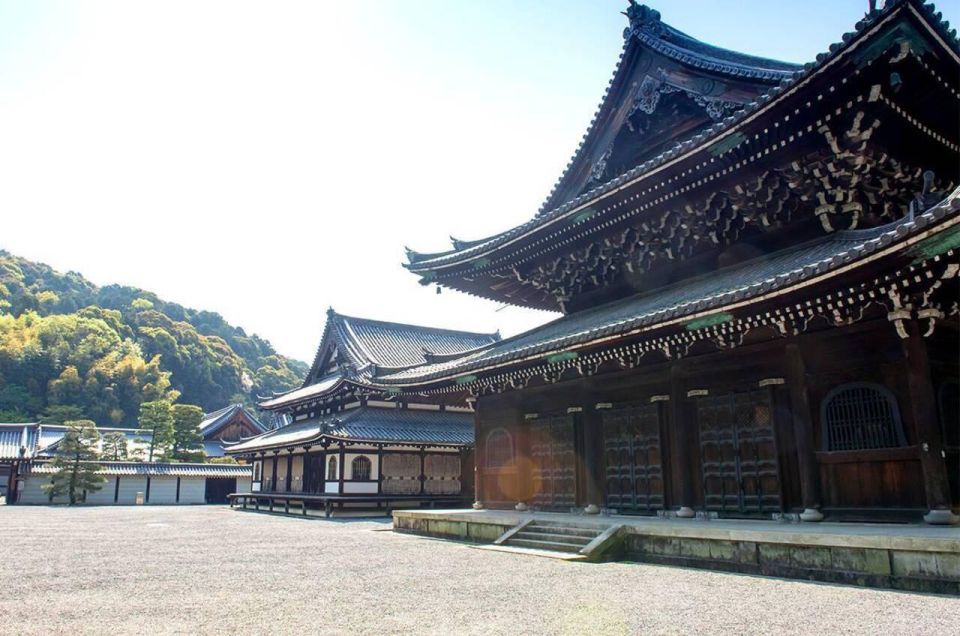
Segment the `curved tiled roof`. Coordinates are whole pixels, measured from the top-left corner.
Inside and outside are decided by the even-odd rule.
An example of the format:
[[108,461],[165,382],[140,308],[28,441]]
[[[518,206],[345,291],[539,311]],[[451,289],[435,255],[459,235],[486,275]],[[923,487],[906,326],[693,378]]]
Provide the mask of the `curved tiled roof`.
[[[250,465],[209,463],[205,464],[187,463],[110,462],[99,461],[94,463],[99,467],[98,473],[111,476],[187,477],[223,477],[227,478],[248,477],[252,476],[252,470]],[[55,472],[55,467],[47,462],[33,464],[28,470],[32,474],[51,474]]]
[[912,7],[937,30],[945,44],[960,55],[960,49],[955,32],[931,4],[925,4],[919,0],[892,0],[881,9],[869,13],[855,25],[855,31],[843,34],[840,42],[830,45],[828,52],[819,54],[815,61],[784,73],[780,83],[730,116],[689,138],[673,145],[670,149],[599,185],[569,200],[548,209],[543,209],[529,221],[481,241],[472,242],[463,250],[451,250],[432,254],[408,252],[414,256],[404,266],[414,272],[422,272],[441,267],[447,267],[479,257],[514,239],[537,230],[541,226],[571,214],[594,200],[643,176],[658,167],[685,154],[703,150],[712,145],[746,119],[752,116],[806,79],[847,50],[869,29],[904,7]]
[[297,446],[317,442],[322,438],[377,442],[452,445],[469,445],[473,443],[473,419],[471,413],[376,407],[361,407],[355,409],[300,422],[227,446],[225,451],[229,454],[241,454],[267,449]]
[[641,294],[565,316],[533,330],[502,341],[476,353],[453,360],[407,370],[379,378],[379,382],[388,385],[400,385],[451,378],[479,369],[485,369],[534,355],[554,352],[605,336],[623,334],[638,328],[652,328],[658,324],[721,308],[725,305],[753,299],[836,270],[847,264],[911,237],[947,218],[954,222],[960,211],[960,187],[941,202],[913,220],[906,219],[873,229],[840,231],[809,243],[715,272],[646,294]]
[[232,404],[213,412],[204,414],[203,418],[199,426],[200,433],[205,436],[213,434],[220,429],[223,425],[227,424],[234,415],[241,412],[250,420],[253,425],[261,431],[268,429],[249,411],[241,404],[236,404]]

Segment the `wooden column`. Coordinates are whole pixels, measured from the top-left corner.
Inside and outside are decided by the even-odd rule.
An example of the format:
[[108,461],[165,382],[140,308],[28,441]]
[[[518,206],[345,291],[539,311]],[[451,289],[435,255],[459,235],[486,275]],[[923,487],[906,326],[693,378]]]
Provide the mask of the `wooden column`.
[[277,471],[278,457],[279,451],[274,449],[273,454],[272,463],[271,486],[271,492],[275,492],[277,488],[276,482],[277,478]]
[[345,450],[343,442],[339,442],[338,467],[338,494],[342,495],[344,492],[345,458]]
[[583,432],[583,460],[584,492],[586,499],[584,511],[588,514],[598,514],[603,504],[602,477],[603,430],[602,425],[602,415],[595,407],[596,401],[592,396],[585,401],[581,417]]
[[383,445],[379,444],[377,448],[377,456],[378,460],[377,465],[377,495],[382,494],[383,478],[383,458],[384,454],[383,449]]
[[483,509],[483,470],[482,468],[485,464],[485,447],[480,424],[481,420],[481,414],[479,401],[474,400],[474,465],[471,467],[464,467],[464,471],[472,468],[474,472],[474,495],[475,501],[472,506],[475,509]]
[[811,522],[823,520],[823,515],[820,511],[821,505],[821,493],[816,459],[812,415],[807,388],[805,364],[798,343],[788,343],[785,350],[787,383],[790,397],[791,417],[797,453],[802,504],[804,509],[800,516],[801,520]]
[[699,466],[693,465],[693,454],[689,451],[693,440],[689,430],[691,425],[685,389],[680,377],[680,363],[674,363],[670,368],[671,382],[671,390],[669,406],[671,411],[670,426],[672,431],[671,442],[671,461],[673,468],[673,477],[677,481],[673,489],[677,499],[677,517],[688,518],[695,516],[693,505],[694,500],[692,471],[699,470]]
[[910,407],[920,451],[921,464],[927,501],[930,510],[923,520],[933,524],[954,524],[960,520],[950,509],[949,489],[941,435],[937,420],[936,399],[930,372],[927,349],[918,324],[915,320],[908,320],[905,325],[907,336],[901,342],[905,358],[908,383],[910,394]]
[[425,484],[426,480],[425,471],[425,447],[421,446],[419,451],[420,467],[420,494],[425,494]]
[[290,492],[292,485],[292,449],[288,449],[287,462],[285,484],[285,492]]

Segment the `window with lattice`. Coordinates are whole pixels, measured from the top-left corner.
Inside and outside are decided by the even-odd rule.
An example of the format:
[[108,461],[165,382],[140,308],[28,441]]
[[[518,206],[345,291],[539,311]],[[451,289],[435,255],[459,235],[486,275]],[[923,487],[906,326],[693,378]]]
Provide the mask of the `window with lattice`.
[[338,466],[336,457],[330,457],[328,463],[327,480],[333,481],[338,480]]
[[371,460],[365,456],[358,456],[352,460],[351,465],[352,479],[366,481],[370,480],[371,470]]
[[890,448],[907,446],[896,398],[886,387],[869,383],[851,383],[836,387],[827,394],[821,406],[822,446],[826,451],[851,451]]
[[510,465],[513,461],[513,450],[512,439],[509,433],[503,429],[497,429],[490,432],[487,438],[486,445],[486,465],[489,467],[502,467]]

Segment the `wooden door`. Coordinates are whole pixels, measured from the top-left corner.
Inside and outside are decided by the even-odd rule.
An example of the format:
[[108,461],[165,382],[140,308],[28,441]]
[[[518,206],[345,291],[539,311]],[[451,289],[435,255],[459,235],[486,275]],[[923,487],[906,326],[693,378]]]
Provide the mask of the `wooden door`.
[[559,508],[564,509],[576,506],[576,450],[574,420],[569,414],[532,420],[530,426],[530,452],[532,467],[532,482],[533,494],[531,502],[534,506],[542,508]]
[[303,473],[303,492],[310,494],[323,493],[324,456],[319,454],[308,454],[304,456]]
[[704,497],[704,504],[707,510],[736,514],[764,514],[781,511],[781,493],[771,395],[768,389],[698,398],[696,402],[697,419],[699,428]]
[[660,407],[657,403],[641,406],[602,411],[605,467],[606,506],[622,513],[651,513],[664,508],[664,486],[661,441],[661,424]]

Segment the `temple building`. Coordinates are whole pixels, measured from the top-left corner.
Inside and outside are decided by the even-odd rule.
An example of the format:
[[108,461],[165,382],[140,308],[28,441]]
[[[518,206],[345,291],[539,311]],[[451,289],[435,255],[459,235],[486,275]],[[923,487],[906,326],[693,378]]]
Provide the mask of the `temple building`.
[[224,456],[224,444],[238,441],[243,438],[248,438],[265,432],[269,429],[262,423],[246,408],[242,404],[236,403],[204,415],[198,429],[203,439],[203,449],[206,457],[219,457]]
[[310,509],[322,509],[328,514],[355,509],[386,509],[442,503],[448,506],[469,502],[473,496],[473,411],[461,395],[401,396],[397,390],[378,387],[378,377],[468,354],[498,341],[499,335],[437,329],[346,316],[330,310],[317,354],[302,387],[260,402],[261,409],[284,414],[291,424],[226,446],[226,454],[245,459],[253,464],[252,490],[237,493],[237,503],[273,508],[279,504],[288,512],[292,501],[303,515]]
[[[919,0],[893,0],[870,12],[825,53],[803,67],[724,50],[694,39],[663,22],[658,12],[630,1],[622,54],[595,116],[571,162],[542,207],[530,220],[500,234],[437,253],[410,253],[406,267],[425,284],[449,288],[518,306],[560,311],[563,317],[515,337],[483,343],[465,356],[428,356],[426,363],[377,369],[370,379],[399,402],[410,399],[475,400],[477,507],[628,513],[641,515],[852,520],[920,520],[956,524],[960,495],[958,456],[958,272],[960,268],[960,50],[955,32]],[[346,380],[326,357],[315,365],[310,385],[284,399],[304,402]]]

